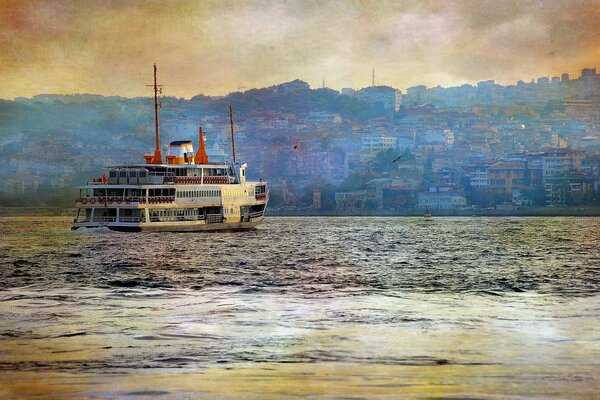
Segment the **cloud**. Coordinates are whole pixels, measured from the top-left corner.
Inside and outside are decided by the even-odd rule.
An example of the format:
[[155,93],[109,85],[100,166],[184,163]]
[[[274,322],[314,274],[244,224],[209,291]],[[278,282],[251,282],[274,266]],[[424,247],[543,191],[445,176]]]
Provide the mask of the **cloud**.
[[377,82],[403,88],[422,83],[429,85],[452,85],[492,78],[503,83],[566,71],[574,75],[583,67],[596,65],[600,55],[600,3],[596,1],[379,1],[210,1],[204,2],[170,1],[13,1],[0,2],[0,73],[4,78],[0,98],[49,93],[89,92],[130,96],[150,95],[145,85],[151,81],[152,62],[159,65],[159,76],[168,94],[188,97],[198,93],[225,94],[240,86],[259,87],[299,78],[318,85],[324,75],[332,87],[361,87],[370,84],[372,66],[376,68]]

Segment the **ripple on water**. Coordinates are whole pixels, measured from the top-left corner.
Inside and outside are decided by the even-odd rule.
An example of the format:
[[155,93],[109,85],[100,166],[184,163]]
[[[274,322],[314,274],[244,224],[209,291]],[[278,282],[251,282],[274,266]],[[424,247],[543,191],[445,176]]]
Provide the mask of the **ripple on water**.
[[[196,369],[218,364],[255,363],[344,363],[426,367],[500,364],[510,366],[537,360],[560,369],[554,354],[564,354],[568,362],[576,363],[584,347],[594,356],[600,355],[588,338],[597,338],[593,323],[598,316],[600,219],[557,218],[395,218],[271,218],[257,231],[245,233],[196,234],[156,233],[117,234],[100,230],[76,234],[56,228],[57,219],[46,219],[28,234],[15,218],[0,225],[3,240],[0,244],[0,370],[123,372],[140,369]],[[171,396],[150,391],[135,396]]]

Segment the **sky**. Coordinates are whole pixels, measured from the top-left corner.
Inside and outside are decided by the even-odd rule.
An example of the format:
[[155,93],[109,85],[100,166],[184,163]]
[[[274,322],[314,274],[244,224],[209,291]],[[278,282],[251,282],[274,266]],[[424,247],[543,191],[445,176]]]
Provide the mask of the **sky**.
[[299,78],[318,88],[324,79],[326,86],[338,90],[344,87],[362,88],[370,85],[374,67],[376,85],[387,85],[404,90],[418,84],[449,87],[491,79],[503,85],[567,72],[576,78],[583,67],[600,67],[600,0],[577,1],[561,0],[368,1],[312,0],[276,1],[216,1],[20,0],[0,0],[0,98],[30,97],[42,93],[92,93],[130,97],[151,95],[153,62],[157,64],[160,83],[164,84],[164,95],[188,98],[197,94],[218,95],[273,85]]

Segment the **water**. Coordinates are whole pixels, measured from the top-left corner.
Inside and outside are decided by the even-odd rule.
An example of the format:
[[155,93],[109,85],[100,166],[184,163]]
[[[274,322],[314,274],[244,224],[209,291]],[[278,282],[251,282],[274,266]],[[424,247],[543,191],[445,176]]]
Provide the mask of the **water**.
[[244,233],[116,233],[108,231],[71,232],[68,218],[0,218],[0,398],[232,398],[328,398],[359,399],[382,398],[594,398],[600,390],[600,218],[271,218],[258,230]]

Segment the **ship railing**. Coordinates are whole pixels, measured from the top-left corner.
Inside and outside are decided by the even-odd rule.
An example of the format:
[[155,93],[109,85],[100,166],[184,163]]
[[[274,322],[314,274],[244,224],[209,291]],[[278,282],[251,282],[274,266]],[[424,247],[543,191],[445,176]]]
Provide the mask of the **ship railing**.
[[208,214],[207,213],[206,218],[207,223],[222,223],[223,221],[223,215],[219,214]]
[[119,222],[123,222],[136,223],[141,221],[144,219],[141,217],[120,217],[119,220]]
[[92,222],[116,222],[116,216],[114,217],[110,216],[112,217],[106,216],[107,217],[101,216],[103,217],[94,217]]
[[204,184],[226,184],[230,183],[230,180],[228,176],[206,176],[202,179],[204,179]]
[[149,172],[148,176],[165,176],[172,177],[176,175],[172,172],[166,172],[152,171],[154,172]]
[[114,196],[87,196],[76,199],[77,203],[95,205],[95,204],[102,205],[122,204],[141,203],[145,203],[145,197]]
[[178,184],[226,184],[235,183],[235,178],[228,176],[206,176],[202,177],[198,176],[179,176],[175,177],[165,178],[165,181],[174,182]]
[[151,222],[162,222],[183,221],[201,221],[205,219],[203,215],[181,215],[179,216],[151,216],[150,219]]
[[[152,196],[147,198],[147,203],[152,204],[168,203],[172,203],[175,201],[175,197],[171,196]],[[142,203],[146,202],[146,198],[142,198]]]
[[178,184],[201,184],[202,182],[202,178],[198,176],[184,176],[186,177],[180,176],[176,176],[178,177],[174,177],[174,182]]

